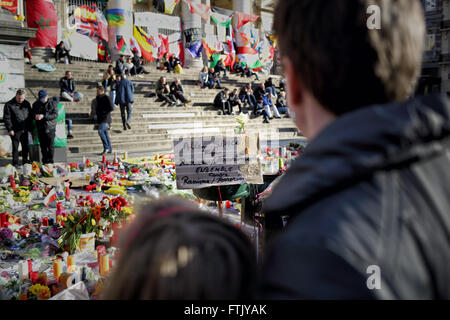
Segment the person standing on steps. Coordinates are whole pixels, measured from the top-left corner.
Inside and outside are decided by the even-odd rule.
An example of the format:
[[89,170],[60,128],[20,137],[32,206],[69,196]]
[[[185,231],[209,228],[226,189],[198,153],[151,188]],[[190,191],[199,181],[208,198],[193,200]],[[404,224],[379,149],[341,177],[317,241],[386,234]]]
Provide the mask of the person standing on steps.
[[[132,112],[132,105],[134,102],[134,87],[131,81],[126,78],[127,73],[126,71],[125,75],[116,75],[117,81],[117,86],[116,99],[115,104],[120,106],[121,115],[123,126],[124,131],[131,128],[130,124]],[[127,113],[127,116],[124,114]]]
[[95,110],[96,114],[96,121],[99,126],[98,131],[100,137],[103,145],[103,151],[101,155],[108,153],[112,153],[112,147],[108,131],[109,131],[112,120],[111,117],[111,113],[114,109],[114,106],[112,102],[110,97],[106,95],[104,87],[100,85],[97,88],[96,106]]
[[54,164],[54,142],[56,131],[56,120],[58,116],[58,111],[57,102],[53,99],[49,99],[46,90],[40,90],[38,94],[38,100],[32,104],[32,117],[36,122],[39,140],[42,156],[42,164]]
[[18,148],[20,143],[22,146],[22,164],[29,163],[28,154],[29,156],[28,139],[28,134],[32,129],[32,117],[31,119],[32,112],[30,103],[26,100],[26,91],[20,88],[16,93],[16,97],[5,104],[3,119],[7,130],[12,142],[12,156],[13,154],[12,166],[19,166],[19,155]]

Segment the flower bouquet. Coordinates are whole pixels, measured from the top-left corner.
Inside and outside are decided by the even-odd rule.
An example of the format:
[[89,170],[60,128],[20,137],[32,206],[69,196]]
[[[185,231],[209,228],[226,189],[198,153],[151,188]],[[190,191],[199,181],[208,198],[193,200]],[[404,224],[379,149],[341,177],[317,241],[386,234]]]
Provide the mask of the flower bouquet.
[[245,132],[245,126],[248,122],[249,121],[249,117],[248,114],[241,113],[240,115],[236,117],[236,120],[239,125],[235,130],[235,133],[240,134],[244,134]]

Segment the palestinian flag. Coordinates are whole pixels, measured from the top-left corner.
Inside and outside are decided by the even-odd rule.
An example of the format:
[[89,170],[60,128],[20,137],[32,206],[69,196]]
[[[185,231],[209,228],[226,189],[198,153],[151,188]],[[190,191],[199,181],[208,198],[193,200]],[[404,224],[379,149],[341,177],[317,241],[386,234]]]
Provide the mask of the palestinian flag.
[[213,53],[211,59],[210,68],[215,68],[215,67],[220,59],[221,57],[221,55],[217,53]]
[[229,28],[231,23],[232,16],[229,16],[217,13],[218,12],[212,12],[211,15],[211,19],[215,24],[219,26],[219,25],[225,28]]
[[107,11],[107,18],[109,26],[114,27],[121,27],[125,25],[125,10],[123,9],[110,9],[108,10]]
[[18,1],[16,0],[0,0],[0,7],[1,7],[8,10],[14,14],[16,14],[18,7]]
[[117,43],[116,48],[119,52],[124,53],[126,50],[126,44],[125,40],[123,36],[117,35],[119,36],[116,36]]

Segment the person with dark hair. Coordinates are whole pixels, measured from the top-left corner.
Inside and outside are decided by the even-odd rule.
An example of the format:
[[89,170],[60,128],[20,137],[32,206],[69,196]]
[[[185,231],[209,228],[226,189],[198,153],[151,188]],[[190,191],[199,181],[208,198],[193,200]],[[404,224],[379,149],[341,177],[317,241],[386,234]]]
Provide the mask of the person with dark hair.
[[98,132],[102,142],[103,146],[103,151],[101,155],[108,153],[112,153],[112,147],[108,131],[110,127],[112,121],[111,117],[111,113],[114,109],[114,106],[112,102],[110,97],[105,94],[105,90],[103,86],[98,86],[97,89],[96,105],[95,109],[96,115],[96,121],[98,125]]
[[235,73],[237,74],[241,73],[242,78],[243,77],[242,72],[243,74],[243,69],[241,63],[237,62],[235,62],[233,68]]
[[239,110],[239,113],[243,112],[242,111],[242,104],[239,98],[238,91],[237,89],[233,89],[233,90],[230,94],[228,100],[228,101],[230,105],[232,111],[234,106],[238,106]]
[[111,65],[109,65],[107,70],[104,73],[103,77],[102,84],[105,90],[105,94],[108,90],[108,87],[110,87],[110,96],[113,103],[115,103],[115,99],[116,95],[117,87],[116,75],[114,71],[114,67]]
[[225,66],[223,62],[223,59],[219,59],[219,60],[214,68],[215,74],[216,72],[218,76],[220,79],[220,75],[223,70],[224,73],[224,77],[227,77],[226,70]]
[[126,64],[125,55],[121,55],[119,59],[116,62],[116,67],[114,71],[115,71],[116,75],[123,75],[125,72],[126,69],[125,62]]
[[126,78],[127,72],[123,76],[119,75],[116,76],[117,82],[117,91],[115,104],[120,106],[121,115],[124,132],[128,129],[131,130],[131,126],[130,124],[132,113],[132,106],[134,102],[134,87],[131,81]]
[[261,100],[263,97],[267,96],[268,92],[266,90],[265,84],[263,83],[262,82],[258,88],[257,87],[254,94],[257,101]]
[[227,222],[199,209],[195,204],[182,199],[170,198],[150,202],[142,208],[136,219],[120,237],[120,254],[117,265],[108,281],[102,298],[106,300],[249,300],[254,298],[257,269],[255,249],[247,236],[240,230]]
[[29,162],[28,134],[32,131],[32,111],[30,103],[26,99],[26,92],[22,88],[16,91],[16,96],[5,104],[3,112],[3,119],[7,131],[11,139],[12,145],[12,166],[19,166],[19,143],[22,147],[22,162],[24,164]]
[[220,80],[217,74],[212,67],[211,69],[210,67],[208,74],[208,80],[207,84],[210,89],[212,89],[214,88],[214,84],[216,84],[216,88],[218,89],[222,89]]
[[32,104],[32,117],[36,122],[37,131],[42,155],[42,164],[54,164],[54,142],[56,131],[56,120],[58,116],[58,111],[57,102],[53,99],[49,99],[46,90],[40,90],[38,94],[38,100]]
[[253,76],[255,76],[255,80],[258,81],[259,81],[259,78],[257,73],[253,72],[254,71],[247,66],[248,65],[244,65],[246,64],[242,65],[242,72],[241,76],[251,78]]
[[[170,87],[170,91],[171,99],[175,101],[176,103],[176,100],[180,100],[183,106],[184,104],[185,108],[187,104],[191,102],[192,101],[184,97],[184,94],[180,79],[178,78],[176,78],[174,82],[171,83]],[[180,106],[182,105],[177,105]]]
[[156,83],[156,87],[155,89],[157,97],[162,101],[166,102],[171,107],[176,105],[176,102],[170,94],[171,91],[165,77],[160,77],[159,81]]
[[254,96],[252,88],[250,83],[248,83],[248,84],[241,88],[241,89],[239,93],[239,97],[241,101],[244,105],[244,109],[247,105],[248,104],[251,109],[254,109],[257,103],[256,97]]
[[223,111],[223,115],[227,114],[231,115],[232,114],[232,110],[229,100],[228,102],[229,96],[229,89],[225,87],[222,91],[217,94],[214,100],[214,106]]
[[30,49],[28,46],[25,46],[24,49],[24,55],[25,63],[30,64],[32,64],[32,57]]
[[208,74],[208,69],[205,65],[200,72],[199,75],[199,85],[200,85],[202,89],[208,86],[209,84]]
[[271,77],[270,77],[264,82],[266,91],[270,93],[270,94],[276,98],[277,98],[278,95],[277,94],[276,88]]
[[73,64],[72,63],[70,55],[70,50],[68,50],[66,49],[63,41],[61,41],[55,48],[55,57],[56,63],[60,63],[60,59],[64,57],[67,57],[69,64]]
[[131,76],[135,76],[137,74],[135,66],[132,61],[131,57],[127,57],[125,62],[124,64],[125,68],[125,72],[129,72],[127,73]]
[[[264,203],[265,231],[271,249],[266,253],[260,292],[263,299],[431,299],[450,300],[450,284],[448,280],[450,219],[450,190],[447,185],[450,180],[448,142],[450,138],[450,104],[446,96],[434,95],[411,98],[421,72],[426,27],[422,2],[417,0],[301,0],[277,1],[273,28],[277,37],[288,88],[288,105],[292,112],[295,123],[309,142],[303,154],[295,160]],[[367,7],[378,4],[381,29],[369,28]]]
[[134,64],[136,72],[138,75],[143,73],[145,74],[149,74],[149,72],[142,66],[143,58],[141,57],[139,57],[138,52],[133,52],[134,55],[132,59],[132,63]]
[[263,119],[263,123],[270,123],[270,121],[272,118],[270,114],[266,105],[264,105],[264,97],[262,97],[258,99],[253,111],[253,115],[254,117],[258,117],[262,115],[264,120]]
[[75,82],[70,71],[66,71],[65,73],[65,77],[61,78],[60,81],[60,97],[62,101],[77,102],[78,102],[83,98],[83,94],[75,91]]
[[280,91],[284,91],[285,93],[286,89],[286,79],[284,77],[280,80],[279,84],[279,87]]

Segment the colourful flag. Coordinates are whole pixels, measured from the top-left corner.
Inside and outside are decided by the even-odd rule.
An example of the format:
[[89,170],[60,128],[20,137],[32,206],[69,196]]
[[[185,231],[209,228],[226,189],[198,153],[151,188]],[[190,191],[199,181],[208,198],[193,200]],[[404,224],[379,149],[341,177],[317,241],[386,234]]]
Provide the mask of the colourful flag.
[[154,60],[153,53],[152,55],[153,49],[153,47],[157,47],[151,42],[154,42],[153,37],[148,36],[140,27],[134,26],[134,28],[133,35],[137,42],[141,50],[142,57],[150,62]]
[[116,27],[121,27],[125,25],[125,10],[123,9],[110,9],[108,10],[107,11],[107,18],[109,26]]
[[220,25],[226,28],[230,27],[232,16],[229,16],[217,13],[212,11],[211,14],[211,19],[215,24]]
[[76,24],[77,32],[81,34],[92,38],[97,36],[97,30],[98,28],[96,23],[86,22],[80,22]]
[[8,10],[14,14],[16,14],[18,6],[18,1],[16,0],[0,0],[0,6]]
[[213,53],[211,59],[210,68],[215,68],[215,67],[220,59],[221,55],[217,53]]
[[109,39],[108,34],[108,22],[104,15],[101,11],[97,9],[96,13],[97,21],[97,28],[98,26],[97,32],[97,36],[101,39],[105,40],[107,43]]
[[255,22],[259,17],[258,15],[254,15],[246,14],[241,12],[237,12],[238,22],[237,29],[239,29],[244,25],[249,22]]
[[130,48],[132,53],[137,52],[139,57],[143,56],[139,45],[137,41],[134,37],[131,37],[130,40]]
[[57,199],[57,197],[56,193],[55,188],[52,188],[51,190],[46,197],[43,202],[46,207],[48,208],[49,204]]
[[124,53],[126,50],[126,43],[124,37],[120,35],[117,35],[116,38],[116,44],[117,42],[116,48],[119,52]]
[[234,71],[234,66],[236,51],[234,45],[234,33],[233,29],[231,25],[229,25],[227,29],[226,40],[227,38],[227,43],[229,47],[229,52],[225,60],[224,61],[225,65],[231,67],[232,71]]
[[176,5],[178,4],[180,0],[164,0],[165,8],[165,14],[172,14],[174,9],[175,9]]
[[200,15],[202,19],[208,22],[210,18],[211,6],[209,6],[205,4],[194,2],[191,0],[184,0],[189,6],[190,7],[190,11],[192,14],[196,14]]
[[204,49],[206,54],[208,58],[210,58],[212,54],[218,52],[218,51],[213,48],[212,48],[207,44],[205,40],[202,40],[203,49]]
[[168,36],[165,36],[161,34],[158,35],[158,36],[161,41],[161,45],[159,49],[159,56],[157,57],[161,58],[165,53],[170,53],[169,50],[169,45]]
[[202,43],[201,39],[200,41],[198,41],[190,47],[188,49],[193,58],[200,58],[203,50]]
[[58,21],[56,8],[51,0],[35,0],[26,2],[27,25],[31,28],[37,28],[36,37],[28,41],[31,48],[36,47],[56,47],[57,43],[57,25]]
[[106,47],[104,43],[104,41],[99,41],[98,46],[98,60],[101,61],[106,61],[107,57],[106,51]]

